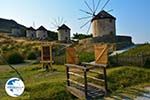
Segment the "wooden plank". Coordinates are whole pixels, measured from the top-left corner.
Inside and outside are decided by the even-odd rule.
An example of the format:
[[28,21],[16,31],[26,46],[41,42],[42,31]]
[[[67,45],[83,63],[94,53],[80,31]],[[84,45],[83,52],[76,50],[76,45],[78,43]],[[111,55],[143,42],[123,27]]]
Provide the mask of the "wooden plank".
[[[107,48],[108,47],[104,47],[103,49],[101,46],[100,50],[102,48],[102,50],[95,60],[96,61],[98,61],[103,55]],[[96,46],[96,50],[97,49],[100,47],[97,48]]]
[[40,63],[54,63],[54,61],[50,62],[52,61],[40,61]]
[[91,69],[97,67],[101,68],[106,67],[107,67],[107,64],[98,64],[94,62],[90,63],[86,62],[82,62],[83,65],[91,66],[93,67],[87,67],[87,69]]
[[107,64],[108,62],[108,48],[107,44],[101,44],[93,46],[95,47],[95,63],[100,64]]
[[103,75],[104,73],[102,71],[90,70],[89,71],[89,72],[98,74]]
[[105,91],[105,88],[101,86],[97,85],[93,83],[88,82],[88,85],[95,87],[99,89],[103,89],[101,90]]
[[67,72],[71,75],[72,75],[83,78],[85,77],[82,75],[80,75],[76,73],[72,72]]
[[84,100],[85,98],[85,93],[82,91],[73,87],[69,86],[67,86],[67,90],[72,94],[77,97],[81,100]]
[[105,82],[105,80],[96,78],[91,76],[87,75],[87,77],[97,81],[104,82]]
[[68,67],[73,67],[81,69],[87,69],[83,66],[72,64],[64,64]]
[[69,81],[80,86],[84,87],[84,84],[83,84],[71,79],[68,79]]
[[75,48],[68,47],[66,50],[66,62],[70,64],[78,64],[78,57],[77,57]]

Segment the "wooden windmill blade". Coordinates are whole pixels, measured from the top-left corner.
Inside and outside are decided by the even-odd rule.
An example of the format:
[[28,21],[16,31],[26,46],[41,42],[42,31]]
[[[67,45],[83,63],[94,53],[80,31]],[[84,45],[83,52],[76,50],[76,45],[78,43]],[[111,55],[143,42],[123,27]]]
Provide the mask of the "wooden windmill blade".
[[108,64],[108,45],[106,44],[98,44],[94,46],[95,50],[95,63],[100,64]]
[[78,64],[79,59],[78,61],[78,55],[77,57],[75,48],[69,47],[67,48],[66,49],[66,63],[71,64]]

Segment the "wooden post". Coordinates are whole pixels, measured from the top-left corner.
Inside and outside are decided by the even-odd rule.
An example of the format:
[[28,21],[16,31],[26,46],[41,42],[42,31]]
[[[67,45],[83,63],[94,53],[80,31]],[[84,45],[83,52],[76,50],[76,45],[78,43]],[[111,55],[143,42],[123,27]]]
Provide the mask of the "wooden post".
[[66,70],[67,80],[67,86],[70,86],[70,84],[69,77],[70,79],[69,74],[69,68],[70,67],[66,66]]
[[105,95],[107,95],[108,86],[107,85],[107,77],[106,68],[104,66],[103,70],[104,72],[104,76],[105,84],[104,82],[105,86]]
[[[87,88],[87,71],[88,70],[84,69],[84,82],[85,94],[86,99],[88,99],[88,96],[87,91],[88,93]],[[85,67],[86,67],[86,66],[85,65]]]
[[52,45],[50,45],[50,67],[52,71],[52,61],[53,63],[52,58]]

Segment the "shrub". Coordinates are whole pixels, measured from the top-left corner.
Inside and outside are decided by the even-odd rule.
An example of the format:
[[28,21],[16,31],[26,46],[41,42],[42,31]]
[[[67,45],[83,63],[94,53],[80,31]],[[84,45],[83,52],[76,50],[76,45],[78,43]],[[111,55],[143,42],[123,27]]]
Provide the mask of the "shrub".
[[27,56],[27,59],[30,60],[35,60],[37,57],[35,52],[29,52]]
[[79,53],[79,61],[82,62],[89,62],[94,61],[95,57],[94,59],[94,53],[86,52],[83,52]]
[[121,89],[132,86],[137,85],[142,83],[146,83],[148,82],[149,84],[150,80],[149,81],[150,77],[150,71],[146,69],[142,68],[132,67],[133,66],[128,67],[124,66],[125,67],[120,67],[109,70],[108,75],[108,85],[110,90],[113,91],[118,90],[116,89]]
[[24,62],[24,58],[22,57],[20,53],[14,52],[9,53],[6,57],[6,58],[8,62],[8,63],[12,64],[16,64],[23,63]]

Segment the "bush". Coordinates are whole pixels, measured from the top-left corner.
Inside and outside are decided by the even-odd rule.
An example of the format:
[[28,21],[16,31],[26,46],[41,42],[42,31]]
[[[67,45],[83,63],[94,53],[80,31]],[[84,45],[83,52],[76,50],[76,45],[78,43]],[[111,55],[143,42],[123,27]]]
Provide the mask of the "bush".
[[8,54],[6,58],[8,63],[12,64],[16,64],[23,63],[24,62],[24,58],[22,57],[20,53],[14,52],[12,52]]
[[81,52],[83,53],[79,53],[79,61],[82,62],[90,62],[95,60],[94,56],[95,58],[94,53],[86,52]]
[[128,67],[124,66],[125,67],[121,67],[110,69],[107,75],[108,75],[108,84],[109,88],[112,92],[118,89],[123,89],[127,87],[138,85],[142,83],[146,83],[148,82],[149,84],[150,80],[149,81],[150,77],[150,70],[148,70],[143,68],[131,67],[133,66]]
[[37,57],[35,52],[29,52],[27,56],[27,59],[30,60],[35,60]]

